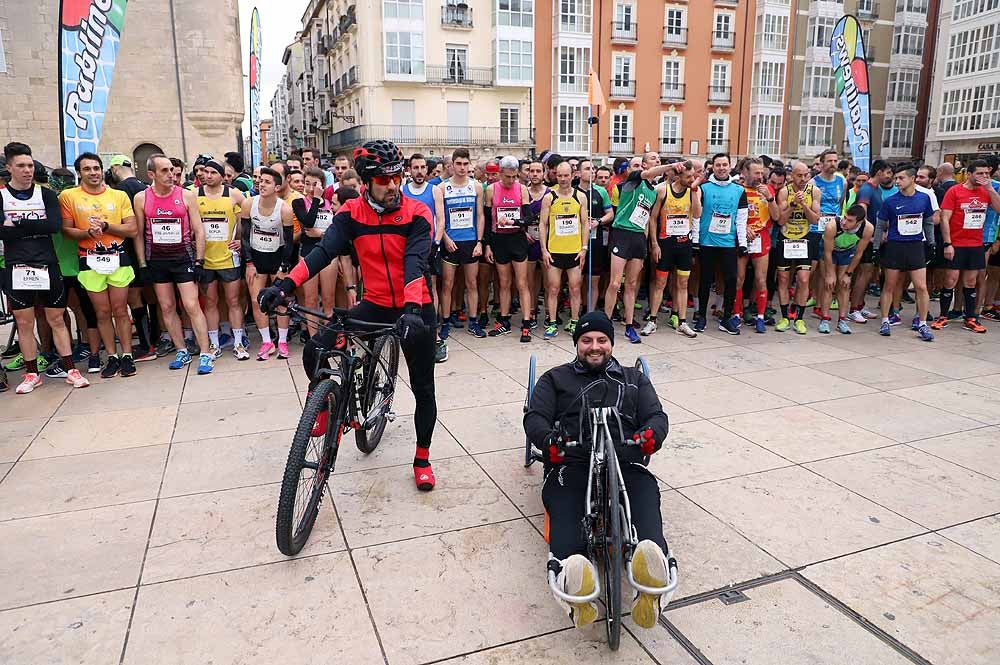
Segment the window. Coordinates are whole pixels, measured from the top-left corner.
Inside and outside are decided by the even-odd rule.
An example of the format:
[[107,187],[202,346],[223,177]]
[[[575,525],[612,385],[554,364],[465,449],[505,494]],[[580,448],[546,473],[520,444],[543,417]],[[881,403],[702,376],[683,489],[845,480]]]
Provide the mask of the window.
[[730,62],[714,62],[712,66],[712,74],[710,87],[709,102],[726,102],[731,101],[731,89],[729,85],[729,74]]
[[383,12],[385,18],[420,19],[423,17],[423,0],[383,0]]
[[829,46],[836,20],[832,17],[824,16],[815,16],[809,18],[807,33],[807,46],[812,47],[816,47],[829,48]]
[[785,80],[785,62],[762,61],[755,64],[753,77],[754,85],[754,92],[757,102],[766,103],[783,103],[783,96]]
[[887,101],[910,103],[916,103],[918,95],[920,72],[915,70],[900,70],[890,72],[889,77],[888,94]]
[[945,72],[946,76],[959,76],[997,69],[1000,64],[1000,24],[992,24],[958,32],[954,32],[950,35],[948,57]]
[[631,129],[631,114],[628,112],[613,112],[611,122],[612,130],[610,151],[613,153],[630,153],[633,151]]
[[875,53],[871,38],[871,29],[869,28],[862,27],[862,40],[865,50],[866,58],[869,62],[873,62],[875,59]]
[[458,82],[465,81],[468,68],[468,51],[466,46],[462,45],[446,45],[446,50],[445,59],[447,70],[447,79],[454,82]]
[[519,138],[519,115],[520,111],[519,107],[507,107],[501,106],[500,111],[500,144],[518,143]]
[[884,149],[897,150],[908,150],[912,149],[914,129],[915,125],[915,118],[911,117],[886,117],[883,129],[882,146]]
[[683,153],[683,141],[681,133],[681,114],[666,112],[661,115],[661,142],[660,151],[668,153],[679,154]]
[[952,17],[953,21],[956,21],[975,16],[981,15],[982,13],[996,9],[1000,6],[1000,0],[956,0],[953,8]]
[[823,65],[806,65],[803,87],[803,97],[807,98],[834,99],[834,79],[831,67]]
[[910,55],[921,55],[923,50],[924,40],[925,26],[909,25],[898,25],[894,27],[893,36],[893,54]]
[[789,28],[789,20],[788,16],[769,14],[764,14],[757,17],[757,28],[756,32],[760,37],[761,46],[766,49],[786,51]]
[[558,106],[558,124],[557,137],[560,151],[566,152],[583,151],[588,150],[587,129],[587,120],[588,108],[584,106]]
[[531,82],[533,78],[533,41],[526,41],[498,39],[498,78],[502,80]]
[[1000,84],[989,84],[948,91],[944,94],[939,129],[943,133],[1000,129]]
[[896,0],[896,12],[909,12],[921,14],[927,14],[929,7],[929,0]]
[[734,20],[734,15],[730,12],[716,11],[714,16],[713,45],[726,48],[733,48],[735,45],[735,33],[732,28]]
[[728,116],[710,116],[708,143],[708,152],[728,152]]
[[591,34],[591,0],[559,0],[559,11],[560,31]]
[[587,89],[590,59],[590,48],[564,47],[559,48],[559,92],[568,93],[585,93]]
[[424,76],[424,56],[423,33],[417,32],[384,32],[385,40],[385,75]]
[[800,150],[804,147],[831,147],[833,142],[833,115],[821,115],[803,114],[800,119],[800,127],[799,142]]
[[684,99],[684,90],[682,61],[680,58],[668,57],[664,58],[662,82],[663,86],[661,98],[666,99],[670,99],[679,100]]
[[630,97],[635,96],[635,82],[631,74],[633,70],[633,56],[630,54],[615,54],[613,60],[613,76],[611,88],[611,96],[625,96]]
[[871,16],[876,14],[878,5],[876,0],[858,0],[858,13]]
[[635,22],[635,18],[634,14],[635,8],[631,3],[625,2],[617,2],[615,6],[615,16],[614,20],[618,28],[625,30],[629,29]]
[[754,154],[760,154],[775,155],[780,153],[781,114],[763,114],[761,115],[752,115],[750,119],[750,152]]
[[534,0],[499,0],[497,20],[499,25],[519,27],[533,27],[533,12]]
[[674,7],[667,7],[665,14],[664,41],[665,44],[686,44],[686,14],[684,8]]

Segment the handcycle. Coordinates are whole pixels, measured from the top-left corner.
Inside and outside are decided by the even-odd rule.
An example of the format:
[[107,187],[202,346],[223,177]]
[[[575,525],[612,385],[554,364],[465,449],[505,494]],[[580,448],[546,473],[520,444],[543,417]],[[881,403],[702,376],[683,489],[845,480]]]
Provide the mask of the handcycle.
[[[637,591],[662,596],[664,605],[668,604],[678,585],[677,562],[667,551],[668,573],[667,585],[660,588],[647,587],[636,582],[632,570],[632,557],[639,542],[637,532],[632,523],[631,508],[609,425],[617,421],[619,432],[623,431],[616,407],[589,406],[585,395],[580,414],[581,438],[591,437],[590,441],[566,441],[566,447],[589,446],[589,480],[586,492],[582,527],[587,539],[588,560],[599,560],[604,579],[603,600],[606,607],[605,623],[610,649],[617,650],[620,644],[622,571],[626,571],[628,583]],[[554,595],[567,603],[577,604],[594,601],[602,595],[601,583],[597,580],[594,591],[586,596],[573,596],[562,591],[556,583],[560,564],[551,558],[547,567],[548,583]],[[525,439],[525,469],[537,461],[546,461],[542,452],[532,441]],[[535,386],[537,368],[536,357],[532,355],[529,362],[528,389],[523,411],[528,410]],[[634,366],[649,377],[649,365],[641,356]],[[585,413],[589,423],[589,430],[584,429]]]
[[[294,435],[284,471],[277,509],[276,528],[277,547],[285,555],[292,556],[300,552],[308,539],[316,519],[325,486],[333,471],[343,435],[354,429],[358,449],[365,454],[373,453],[380,442],[387,423],[396,419],[392,407],[399,361],[400,345],[393,325],[351,319],[349,310],[334,308],[332,315],[306,308],[293,302],[283,307],[293,319],[313,318],[320,332],[333,332],[333,348],[318,348],[313,376],[318,378],[308,397]],[[317,419],[323,412],[327,413],[325,430],[317,435],[312,434]]]

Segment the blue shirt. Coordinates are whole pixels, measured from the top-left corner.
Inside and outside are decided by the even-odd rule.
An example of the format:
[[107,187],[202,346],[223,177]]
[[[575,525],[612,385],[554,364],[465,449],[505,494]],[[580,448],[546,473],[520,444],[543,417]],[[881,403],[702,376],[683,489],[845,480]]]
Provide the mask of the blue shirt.
[[[993,210],[992,206],[987,206],[986,219],[983,229],[983,240],[984,244],[995,242],[1000,226],[1000,215]],[[1000,181],[995,180],[991,180],[991,185],[996,192],[1000,193]]]
[[877,222],[879,212],[883,203],[884,199],[898,192],[898,188],[894,184],[889,188],[874,185],[868,182],[859,189],[856,201],[858,204],[863,203],[867,205],[867,219],[875,226]]
[[444,204],[445,220],[445,232],[452,241],[457,242],[478,240],[477,234],[478,224],[478,212],[476,188],[476,181],[470,177],[464,186],[456,186],[450,179],[441,183]]
[[933,216],[934,212],[929,196],[923,192],[917,191],[911,196],[905,196],[900,191],[885,199],[878,214],[878,219],[888,221],[887,240],[895,242],[921,242],[925,240],[923,227],[926,220],[930,220]]
[[[832,181],[827,181],[820,174],[813,178],[813,184],[821,190],[821,215],[825,217],[831,216],[835,217],[839,215],[841,211],[841,200],[847,187],[846,181],[841,174],[836,173]],[[818,221],[817,223],[811,223],[809,229],[809,233],[821,233],[823,229]]]
[[413,182],[407,182],[403,187],[403,194],[408,197],[423,202],[430,209],[433,222],[436,215],[436,208],[433,193],[434,186],[427,181],[423,190],[420,194],[413,193]]
[[704,183],[699,187],[702,199],[702,213],[699,222],[699,242],[702,246],[719,247],[737,247],[737,214],[740,208],[746,209],[748,204],[744,187],[730,180],[727,184],[719,184],[712,181]]

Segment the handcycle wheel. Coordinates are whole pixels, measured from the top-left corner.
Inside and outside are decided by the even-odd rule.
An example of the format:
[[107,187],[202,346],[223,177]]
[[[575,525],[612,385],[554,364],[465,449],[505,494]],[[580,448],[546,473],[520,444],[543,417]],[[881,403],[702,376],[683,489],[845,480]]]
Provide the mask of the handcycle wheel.
[[[276,539],[278,549],[287,556],[292,556],[300,552],[307,541],[317,517],[326,481],[332,470],[343,429],[336,417],[339,384],[330,378],[319,382],[311,392],[299,421],[287,459],[279,497],[276,522]],[[318,416],[324,410],[328,410],[327,431],[320,437],[313,437],[311,433]]]
[[604,571],[604,600],[606,607],[606,624],[609,647],[613,650],[619,649],[622,617],[621,597],[623,562],[623,540],[619,482],[617,460],[613,446],[608,442],[609,453],[603,472],[602,522],[604,529],[601,553]]
[[[529,367],[526,398],[523,409],[525,413],[528,411],[533,394],[536,381],[537,363],[537,359],[533,353],[529,360]],[[534,459],[532,455],[532,445],[526,436],[525,447],[525,469],[533,463]]]
[[[383,335],[374,342],[371,355],[365,360],[365,374],[361,402],[364,412],[357,415],[362,424],[355,432],[356,445],[361,452],[369,454],[375,450],[380,442],[388,420],[386,414],[390,411],[396,383],[400,349],[398,339],[391,335]],[[380,409],[379,415],[369,427],[365,427],[365,420],[374,406]]]
[[643,356],[639,356],[636,361],[634,367],[641,372],[648,378],[651,378],[649,364]]

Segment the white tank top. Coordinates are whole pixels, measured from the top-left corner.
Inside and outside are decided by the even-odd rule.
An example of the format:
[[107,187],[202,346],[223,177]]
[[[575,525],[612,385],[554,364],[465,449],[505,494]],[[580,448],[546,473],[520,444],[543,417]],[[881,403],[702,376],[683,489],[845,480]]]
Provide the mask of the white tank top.
[[251,207],[251,249],[262,252],[274,252],[281,248],[284,244],[281,214],[284,201],[280,198],[276,198],[275,207],[270,215],[265,216],[260,212],[259,203],[260,197],[253,197]]

